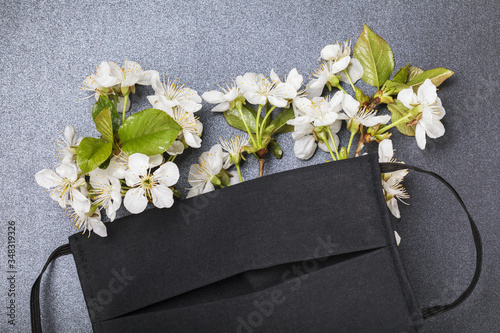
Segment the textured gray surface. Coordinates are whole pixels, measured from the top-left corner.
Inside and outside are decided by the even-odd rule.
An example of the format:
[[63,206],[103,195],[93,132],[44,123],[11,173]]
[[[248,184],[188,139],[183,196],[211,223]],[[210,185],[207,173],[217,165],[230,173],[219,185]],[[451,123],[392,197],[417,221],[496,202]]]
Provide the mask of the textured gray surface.
[[[426,151],[419,150],[414,139],[395,134],[393,138],[398,159],[439,172],[455,185],[476,218],[483,235],[485,251],[483,276],[474,294],[459,308],[428,321],[428,332],[497,332],[500,326],[499,249],[500,230],[497,219],[500,214],[500,198],[498,129],[500,115],[494,101],[498,94],[498,14],[500,7],[496,1],[418,1],[404,2],[392,0],[383,2],[339,2],[317,1],[306,2],[272,1],[256,4],[245,2],[170,2],[166,3],[109,1],[84,4],[70,1],[8,2],[1,5],[0,70],[2,99],[0,141],[0,252],[2,277],[0,281],[0,331],[24,332],[29,330],[29,290],[50,252],[75,232],[63,211],[36,184],[33,176],[38,170],[56,165],[53,141],[67,124],[73,124],[80,135],[95,135],[90,114],[91,100],[78,100],[86,96],[77,88],[86,74],[102,60],[122,61],[128,59],[140,62],[147,69],[155,69],[178,79],[201,93],[247,71],[268,73],[272,67],[281,75],[295,67],[305,76],[316,67],[320,49],[328,43],[351,38],[355,41],[365,23],[387,40],[393,49],[397,68],[409,62],[425,69],[442,66],[454,70],[455,74],[439,92],[447,112],[444,122],[447,132],[441,139],[429,141]],[[411,196],[411,206],[402,208],[402,220],[395,225],[403,238],[401,253],[417,298],[422,306],[449,301],[464,289],[472,274],[474,250],[464,214],[445,189],[426,177],[411,174],[406,183]],[[47,270],[41,289],[43,325],[48,332],[90,332],[90,324],[72,257],[64,257]],[[8,220],[16,220],[17,252],[16,310],[17,324],[7,325],[6,242]],[[205,127],[203,148],[183,156],[183,182],[180,187],[185,187],[186,167],[213,144],[218,136],[234,133],[220,115],[211,114],[206,104],[200,114]],[[286,153],[282,161],[268,160],[266,174],[323,162],[328,156],[320,151],[308,162],[300,162],[291,154],[292,138],[286,134],[278,138]],[[252,160],[244,167],[247,178],[256,177],[256,162]],[[144,100],[149,90],[144,88],[133,98]]]

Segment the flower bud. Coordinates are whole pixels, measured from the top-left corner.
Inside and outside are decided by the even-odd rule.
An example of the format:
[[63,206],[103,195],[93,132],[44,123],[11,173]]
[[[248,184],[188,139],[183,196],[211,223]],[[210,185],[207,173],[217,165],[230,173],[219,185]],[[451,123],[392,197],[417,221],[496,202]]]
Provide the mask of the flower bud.
[[347,149],[346,147],[342,147],[339,153],[339,158],[340,160],[347,159],[348,157]]
[[221,184],[221,180],[216,176],[212,176],[210,179],[210,181],[213,185],[218,186],[222,185]]

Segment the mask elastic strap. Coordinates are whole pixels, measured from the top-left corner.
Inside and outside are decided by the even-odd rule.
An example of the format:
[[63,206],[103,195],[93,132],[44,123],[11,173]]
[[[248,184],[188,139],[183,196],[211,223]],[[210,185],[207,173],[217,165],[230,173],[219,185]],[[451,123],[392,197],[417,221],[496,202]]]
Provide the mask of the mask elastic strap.
[[468,298],[474,289],[479,279],[482,267],[482,255],[483,253],[481,237],[477,226],[458,193],[447,181],[437,174],[432,172],[421,169],[410,165],[398,163],[380,163],[380,167],[381,173],[389,173],[400,170],[409,169],[428,174],[434,177],[448,187],[460,204],[468,216],[472,232],[476,250],[476,266],[474,275],[467,289],[454,301],[448,304],[429,307],[422,309],[423,318],[428,318],[441,313],[451,310],[459,305]]
[[53,251],[49,257],[40,274],[33,285],[31,290],[30,301],[31,322],[32,332],[35,333],[41,333],[42,331],[41,323],[40,304],[39,293],[40,295],[40,285],[42,277],[46,269],[51,262],[57,258],[64,255],[70,254],[71,252],[69,244],[64,244]]

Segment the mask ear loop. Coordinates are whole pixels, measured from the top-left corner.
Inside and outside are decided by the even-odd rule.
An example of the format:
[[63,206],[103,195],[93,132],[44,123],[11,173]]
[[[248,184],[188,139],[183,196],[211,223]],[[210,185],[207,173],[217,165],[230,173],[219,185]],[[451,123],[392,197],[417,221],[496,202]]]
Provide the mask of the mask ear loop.
[[409,169],[430,175],[438,180],[446,186],[454,195],[466,213],[467,214],[472,232],[476,250],[476,264],[474,276],[466,290],[454,301],[448,304],[429,307],[422,309],[422,314],[424,319],[437,315],[455,308],[468,298],[476,286],[480,276],[482,265],[483,248],[480,233],[475,222],[457,191],[443,178],[436,173],[421,169],[410,165],[398,163],[391,163],[388,162],[384,163],[380,163],[380,169],[381,173],[389,173],[400,170]]
[[57,258],[71,253],[69,244],[65,244],[60,246],[52,252],[44,266],[40,274],[34,283],[31,290],[30,301],[31,322],[32,332],[35,333],[42,333],[41,321],[40,306],[40,302],[39,297],[41,280],[44,273],[50,263]]

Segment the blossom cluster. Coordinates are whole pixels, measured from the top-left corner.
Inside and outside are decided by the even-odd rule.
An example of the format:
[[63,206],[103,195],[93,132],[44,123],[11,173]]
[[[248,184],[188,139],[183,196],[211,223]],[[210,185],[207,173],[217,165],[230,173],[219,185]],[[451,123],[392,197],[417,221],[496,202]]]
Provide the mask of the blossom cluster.
[[[55,170],[45,169],[38,172],[35,176],[37,183],[49,190],[50,197],[59,203],[75,221],[75,226],[84,231],[92,231],[103,237],[107,235],[106,227],[101,219],[101,210],[105,211],[110,221],[114,221],[118,209],[123,205],[131,213],[138,214],[146,209],[148,202],[159,208],[169,208],[174,204],[174,187],[179,178],[179,168],[173,161],[186,147],[199,148],[201,144],[202,124],[193,114],[201,109],[201,99],[195,91],[173,81],[163,82],[157,71],[145,71],[135,62],[126,60],[121,67],[113,62],[102,61],[95,74],[86,77],[81,88],[92,92],[97,101],[93,108],[92,113],[97,128],[102,134],[101,142],[92,138],[77,138],[75,128],[69,124],[64,131],[64,137],[59,144],[58,156],[61,163]],[[129,95],[135,93],[135,84],[151,86],[155,93],[147,97],[155,110],[160,110],[166,114],[165,128],[175,123],[179,130],[150,131],[152,136],[160,136],[159,145],[168,146],[159,148],[159,154],[150,154],[156,147],[149,142],[140,143],[143,138],[135,134],[144,130],[133,126],[145,126],[152,127],[162,125],[157,123],[158,118],[152,116],[148,110],[141,111],[141,117],[127,121],[126,112],[130,110]],[[110,145],[110,152],[94,164],[96,167],[87,167],[92,160],[89,156],[100,155],[101,149],[89,150],[83,143],[95,140],[90,142],[103,147]],[[113,110],[122,110],[122,124],[116,129],[112,123],[119,122],[119,117],[113,115]],[[127,150],[119,144],[132,135],[132,147]],[[171,141],[160,137],[170,135],[175,135]],[[105,116],[99,117],[100,112],[108,116],[107,122]],[[145,121],[140,125],[134,125],[138,121]]]
[[[425,149],[428,138],[439,138],[446,132],[441,121],[445,113],[436,88],[454,73],[442,67],[425,71],[409,64],[394,72],[394,60],[392,51],[386,42],[365,25],[353,49],[350,42],[328,44],[320,52],[320,66],[310,74],[308,83],[295,67],[282,78],[272,69],[268,75],[250,72],[238,76],[217,90],[208,91],[199,96],[196,91],[170,78],[164,79],[156,70],[144,70],[138,63],[126,60],[121,67],[114,62],[103,61],[92,75],[86,77],[81,88],[91,92],[96,100],[91,113],[100,138],[77,138],[75,128],[69,124],[59,145],[60,165],[54,170],[44,169],[35,175],[38,184],[48,189],[51,197],[74,218],[76,227],[106,237],[107,231],[101,217],[102,210],[112,222],[122,204],[129,212],[135,214],[144,212],[149,202],[159,208],[170,208],[180,193],[175,187],[181,175],[174,160],[188,148],[201,148],[203,125],[195,114],[202,109],[202,100],[214,105],[211,110],[224,116],[228,124],[244,133],[228,140],[222,139],[199,157],[198,163],[191,166],[187,180],[190,186],[187,198],[243,182],[241,164],[249,157],[254,156],[259,161],[259,177],[263,175],[265,162],[270,154],[279,160],[284,153],[275,137],[288,132],[294,141],[294,154],[298,159],[307,160],[315,154],[318,147],[336,161],[361,155],[365,146],[377,142],[380,162],[395,162],[391,132],[394,128],[406,136],[415,136],[419,149]],[[382,175],[381,182],[388,208],[395,217],[400,218],[398,202],[404,203],[410,197],[402,185],[407,169]],[[153,107],[130,114],[131,94],[135,94],[136,85],[150,86],[154,93],[146,97]],[[360,80],[377,89],[371,96],[355,85]],[[348,142],[341,142],[339,134],[344,129],[350,134]],[[387,111],[379,109],[385,103]]]
[[[282,81],[272,68],[269,76],[253,73],[245,73],[220,89],[206,92],[201,97],[207,102],[214,105],[212,112],[223,112],[228,124],[245,132],[249,138],[247,146],[240,150],[259,159],[259,176],[263,176],[263,165],[269,151],[279,160],[283,152],[275,138],[278,134],[292,132],[295,156],[302,160],[311,159],[318,147],[329,154],[333,161],[359,156],[366,145],[372,142],[379,143],[380,162],[392,161],[393,150],[390,129],[396,128],[405,135],[415,136],[419,149],[425,149],[427,138],[440,138],[445,131],[441,120],[446,113],[437,94],[437,86],[454,73],[442,67],[426,71],[408,64],[399,70],[389,79],[394,69],[393,53],[386,42],[365,25],[362,33],[353,49],[350,42],[328,44],[320,51],[320,66],[311,73],[309,81],[305,85],[303,77],[294,67]],[[388,207],[395,217],[400,217],[397,201],[404,202],[408,195],[402,185],[406,171],[382,175],[382,183]],[[354,84],[361,79],[378,90],[371,97]],[[349,141],[342,146],[338,134],[344,128],[350,133]],[[380,114],[376,107],[386,103],[390,114]],[[242,181],[238,159],[235,163],[239,176]],[[349,94],[343,84],[348,84],[353,91]],[[355,137],[358,137],[356,148],[352,150]]]

